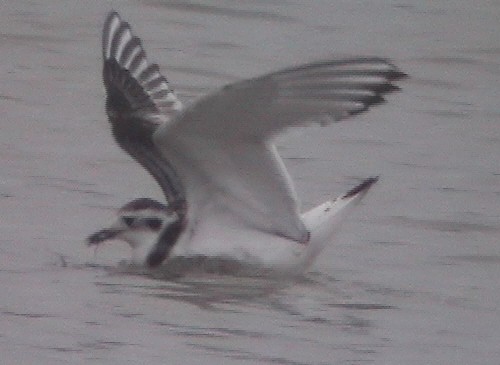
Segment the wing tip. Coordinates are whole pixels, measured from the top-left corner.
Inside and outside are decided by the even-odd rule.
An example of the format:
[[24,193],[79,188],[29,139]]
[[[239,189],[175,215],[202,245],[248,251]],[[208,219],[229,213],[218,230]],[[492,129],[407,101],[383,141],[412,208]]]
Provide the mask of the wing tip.
[[394,70],[390,71],[387,75],[388,79],[392,81],[395,80],[399,80],[411,77],[408,75],[410,74],[405,73],[395,66],[394,65]]
[[165,76],[161,74],[158,64],[150,62],[147,57],[141,39],[133,33],[131,25],[122,19],[118,12],[111,9],[106,16],[102,32],[103,72],[103,80],[109,96],[109,90],[114,87],[126,97],[122,99],[125,105],[132,104],[137,108],[152,108],[169,116],[182,109],[182,105],[175,95]]
[[372,176],[374,177],[369,177],[342,196],[342,199],[349,199],[354,197],[355,196],[366,193],[379,179],[379,176]]

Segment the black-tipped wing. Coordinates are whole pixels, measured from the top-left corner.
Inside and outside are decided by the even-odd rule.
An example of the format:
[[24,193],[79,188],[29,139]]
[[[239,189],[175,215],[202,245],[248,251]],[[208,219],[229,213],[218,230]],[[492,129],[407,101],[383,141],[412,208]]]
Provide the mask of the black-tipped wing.
[[180,133],[218,135],[222,133],[238,138],[253,137],[268,139],[289,127],[317,121],[338,121],[365,111],[372,106],[384,102],[384,95],[398,89],[392,82],[405,76],[397,67],[385,59],[371,57],[317,62],[283,70],[248,80],[241,81],[227,86],[201,100],[187,109],[171,128],[171,132]]
[[204,198],[216,205],[223,205],[246,224],[302,242],[307,241],[308,233],[301,217],[299,202],[290,177],[272,142],[273,137],[287,128],[317,121],[324,122],[337,121],[366,110],[371,106],[383,102],[385,94],[398,88],[391,82],[404,76],[391,62],[380,58],[356,58],[312,63],[280,71],[229,85],[203,98],[188,108],[168,125],[162,126],[154,135],[155,142],[164,155],[172,155],[172,146],[175,145],[175,151],[183,160],[175,166],[189,186],[201,186],[210,193]]
[[129,24],[123,21],[116,12],[110,12],[104,24],[102,43],[103,59],[103,80],[107,95],[106,104],[106,109],[112,128],[113,134],[117,143],[137,161],[156,179],[164,193],[167,200],[173,209],[185,209],[185,196],[183,187],[175,171],[165,159],[159,154],[152,141],[152,135],[161,124],[168,123],[169,119],[182,109],[182,105],[169,87],[167,81],[160,73],[157,65],[148,62],[140,40],[132,34]]
[[[107,111],[117,143],[152,174],[161,186],[169,202],[181,202],[181,213],[185,213],[186,202],[185,185],[189,192],[189,204],[198,207],[196,221],[201,225],[215,213],[230,219],[235,226],[251,227],[304,243],[308,241],[309,235],[300,213],[299,203],[290,177],[271,139],[287,128],[317,121],[324,122],[337,121],[365,111],[371,106],[383,102],[385,94],[398,88],[391,82],[405,76],[392,63],[380,58],[358,58],[311,63],[229,85],[203,98],[181,113],[182,106],[170,89],[166,80],[160,73],[157,65],[148,62],[140,40],[132,34],[129,24],[122,21],[116,12],[111,12],[106,20],[103,36],[103,78],[107,93]],[[184,228],[185,220],[180,220],[176,226],[163,230],[155,248],[148,257],[148,265],[155,266],[162,262]],[[367,188],[374,180],[361,187]],[[360,192],[356,188],[352,194]]]
[[284,70],[262,78],[263,81],[269,80],[275,85],[277,97],[274,102],[274,108],[297,109],[298,116],[303,118],[311,115],[319,115],[324,114],[330,117],[335,121],[341,120],[353,115],[361,113],[367,110],[372,106],[385,102],[384,95],[400,89],[391,82],[406,76],[387,60],[379,58],[354,58],[352,59],[327,61],[314,63]]

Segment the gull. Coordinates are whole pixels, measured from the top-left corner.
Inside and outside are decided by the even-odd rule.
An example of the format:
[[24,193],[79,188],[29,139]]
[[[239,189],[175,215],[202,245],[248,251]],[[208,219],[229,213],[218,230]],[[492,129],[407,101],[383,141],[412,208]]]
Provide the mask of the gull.
[[178,99],[156,63],[149,62],[141,41],[117,12],[111,11],[105,20],[102,37],[103,79],[106,92],[106,111],[114,137],[119,146],[146,169],[159,185],[165,197],[165,204],[148,198],[136,199],[122,206],[113,224],[87,237],[88,245],[97,245],[112,239],[125,240],[132,249],[132,263],[149,268],[167,265],[170,259],[181,256],[202,256],[231,258],[280,270],[305,270],[332,239],[344,214],[357,204],[378,178],[371,176],[346,193],[303,213],[292,181],[274,144],[276,137],[288,129],[319,122],[324,125],[342,120],[365,111],[374,105],[384,102],[384,94],[400,89],[392,82],[406,75],[387,59],[375,57],[363,57],[322,61],[305,64],[230,84],[186,106]]

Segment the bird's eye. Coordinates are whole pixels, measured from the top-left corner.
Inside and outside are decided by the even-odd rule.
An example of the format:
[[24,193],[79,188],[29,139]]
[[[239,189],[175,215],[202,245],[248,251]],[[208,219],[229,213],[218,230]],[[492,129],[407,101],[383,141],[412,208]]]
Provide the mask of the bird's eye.
[[127,227],[131,227],[134,224],[135,218],[128,216],[124,216],[123,218],[122,216],[122,221],[124,222]]
[[146,219],[145,220],[145,225],[151,229],[156,231],[160,229],[162,225],[162,220],[158,218],[148,218]]

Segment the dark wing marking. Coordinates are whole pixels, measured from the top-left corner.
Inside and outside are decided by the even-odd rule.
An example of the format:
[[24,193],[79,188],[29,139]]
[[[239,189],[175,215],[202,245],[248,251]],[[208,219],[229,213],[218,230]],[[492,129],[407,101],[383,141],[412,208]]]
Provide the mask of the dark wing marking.
[[172,166],[163,158],[154,145],[152,137],[159,125],[168,122],[170,116],[179,111],[182,106],[169,87],[167,81],[160,73],[157,64],[149,64],[139,38],[133,36],[129,24],[122,21],[117,12],[111,12],[105,21],[102,40],[103,62],[103,80],[107,95],[106,104],[106,109],[114,137],[117,143],[149,172],[159,184],[169,204],[169,209],[173,209],[181,216],[185,215],[186,205],[184,187]]
[[328,111],[324,104],[329,103],[332,110],[338,109],[338,113],[332,113],[333,117],[337,120],[366,111],[370,107],[385,102],[383,95],[400,89],[391,82],[408,76],[386,59],[374,57],[364,57],[339,60],[321,61],[276,72],[264,77],[270,78],[277,83],[279,98],[286,102],[305,104],[311,103],[318,106],[318,109]]
[[286,69],[228,85],[190,105],[171,125],[160,133],[191,134],[219,137],[223,130],[225,138],[253,138],[268,140],[290,127],[305,125],[315,121],[326,123],[342,120],[365,111],[372,106],[385,102],[385,94],[400,89],[392,82],[407,76],[387,59],[370,57],[317,62]]
[[[140,39],[132,34],[130,25],[126,22],[122,21],[119,15],[115,12],[110,12],[107,17],[103,28],[102,49],[104,62],[111,61],[115,61],[121,71],[128,71],[127,79],[135,81],[140,87],[140,96],[147,95],[150,103],[154,104],[157,110],[169,119],[178,113],[182,108],[182,103],[178,100],[173,91],[170,87],[165,77],[160,73],[158,65],[148,61]],[[133,106],[141,106],[138,100],[133,100],[135,95],[131,94],[129,100]],[[139,91],[134,88],[133,91]]]

